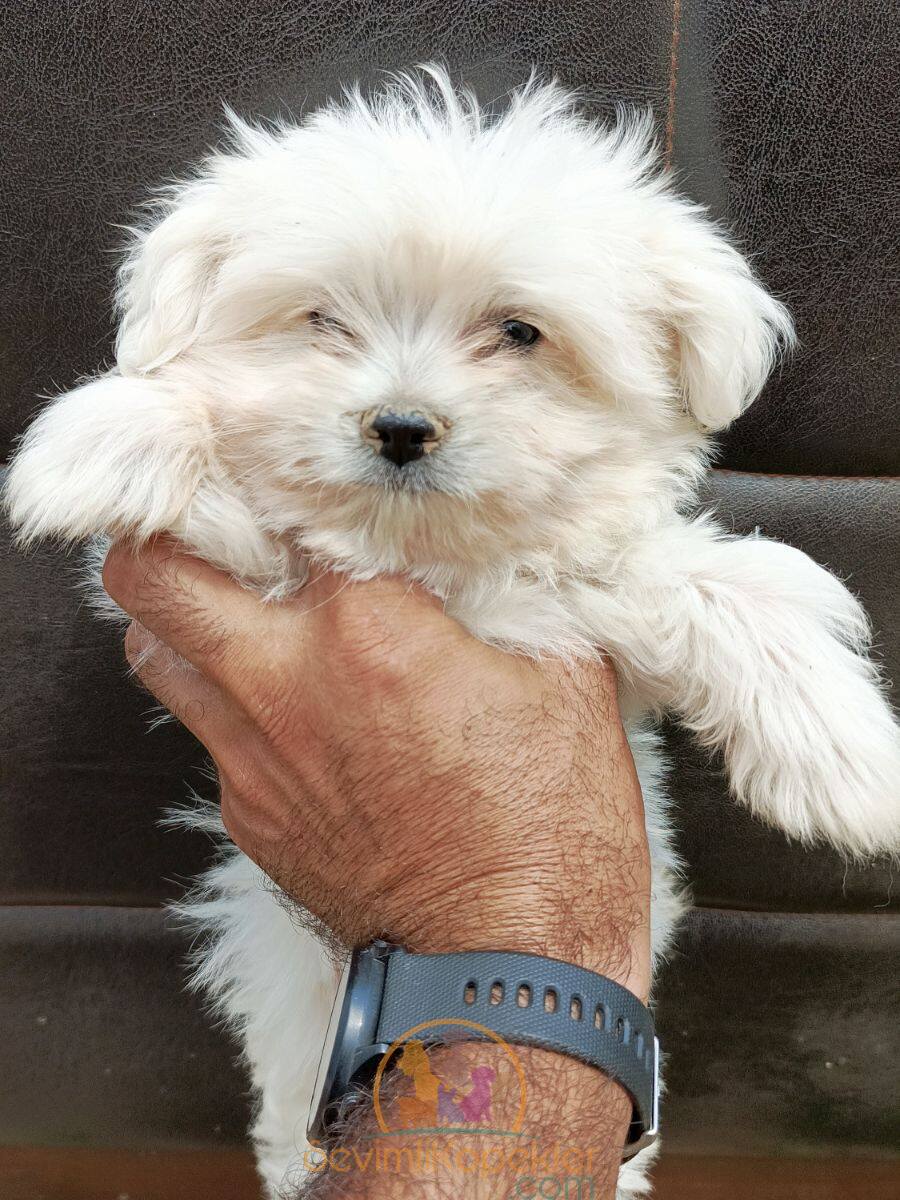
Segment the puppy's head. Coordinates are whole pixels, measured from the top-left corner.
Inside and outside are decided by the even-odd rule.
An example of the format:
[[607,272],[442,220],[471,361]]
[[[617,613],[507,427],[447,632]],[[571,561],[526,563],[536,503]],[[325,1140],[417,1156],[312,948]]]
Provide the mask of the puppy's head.
[[786,312],[755,280],[746,263],[696,207],[670,194],[657,168],[646,120],[631,118],[608,130],[588,123],[559,88],[529,85],[498,116],[486,115],[437,71],[397,80],[372,102],[354,94],[295,128],[253,129],[235,120],[233,145],[167,198],[161,221],[138,235],[122,273],[118,363],[123,376],[158,378],[204,411],[215,486],[237,493],[264,528],[338,557],[385,566],[459,559],[489,561],[499,554],[532,550],[578,557],[578,537],[620,539],[691,480],[708,432],[725,427],[757,394],[790,327]]

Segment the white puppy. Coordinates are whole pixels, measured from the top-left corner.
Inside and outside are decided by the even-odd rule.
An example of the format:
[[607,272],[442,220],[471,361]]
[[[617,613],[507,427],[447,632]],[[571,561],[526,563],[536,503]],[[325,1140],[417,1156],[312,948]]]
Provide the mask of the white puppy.
[[[529,84],[500,116],[485,114],[438,71],[395,80],[370,102],[355,93],[294,127],[253,129],[234,118],[232,143],[160,200],[147,227],[136,233],[121,274],[116,368],[52,402],[26,433],[9,475],[8,506],[22,538],[148,537],[163,529],[271,598],[299,586],[310,554],[358,577],[401,571],[426,584],[475,635],[529,655],[610,655],[621,675],[623,708],[645,791],[654,863],[653,946],[662,956],[684,905],[669,833],[655,738],[637,723],[667,711],[725,757],[734,798],[796,839],[827,841],[856,856],[899,846],[899,733],[868,658],[866,616],[843,585],[799,551],[761,537],[734,539],[707,517],[689,516],[713,431],[726,427],[755,398],[791,328],[789,316],[700,209],[671,192],[656,163],[647,120],[630,118],[611,130],[587,122],[559,88]],[[206,880],[193,914],[214,932],[198,973],[242,1036],[260,1098],[254,1133],[269,1196],[276,1195],[302,1152],[310,1091],[333,985],[329,966],[314,941],[295,926],[247,858],[232,852]],[[620,1196],[644,1191],[647,1154],[622,1169]]]

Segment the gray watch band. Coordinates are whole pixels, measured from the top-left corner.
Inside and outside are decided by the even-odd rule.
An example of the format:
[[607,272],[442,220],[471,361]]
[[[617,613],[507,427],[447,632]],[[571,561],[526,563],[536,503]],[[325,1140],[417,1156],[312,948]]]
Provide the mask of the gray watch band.
[[[658,1121],[658,1045],[651,1013],[630,991],[594,972],[554,959],[529,954],[486,951],[435,955],[410,954],[398,948],[388,960],[376,1042],[389,1045],[423,1022],[434,1023],[433,1038],[441,1041],[439,1020],[465,1020],[482,1025],[508,1042],[555,1050],[597,1067],[622,1085],[634,1101],[634,1115],[626,1147],[628,1157],[655,1139]],[[478,1039],[477,1031],[468,1030],[466,1040]]]

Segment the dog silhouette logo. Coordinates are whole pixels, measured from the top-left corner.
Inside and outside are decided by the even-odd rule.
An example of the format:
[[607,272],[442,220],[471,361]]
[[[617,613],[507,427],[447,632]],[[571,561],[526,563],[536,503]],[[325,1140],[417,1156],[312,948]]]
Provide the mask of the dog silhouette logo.
[[[376,1118],[381,1131],[386,1134],[414,1134],[487,1133],[517,1136],[521,1131],[525,1113],[526,1091],[524,1072],[518,1056],[499,1035],[477,1023],[459,1019],[437,1019],[416,1026],[399,1037],[384,1054],[376,1072],[373,1095]],[[477,1052],[465,1078],[449,1078],[433,1061],[437,1043],[445,1043],[455,1035],[465,1035],[464,1030],[477,1034],[477,1041],[467,1038],[469,1044],[488,1041],[502,1048],[503,1055],[490,1054],[490,1063],[477,1061]],[[400,1091],[392,1100],[390,1121],[383,1093],[385,1070],[393,1065],[402,1079]]]

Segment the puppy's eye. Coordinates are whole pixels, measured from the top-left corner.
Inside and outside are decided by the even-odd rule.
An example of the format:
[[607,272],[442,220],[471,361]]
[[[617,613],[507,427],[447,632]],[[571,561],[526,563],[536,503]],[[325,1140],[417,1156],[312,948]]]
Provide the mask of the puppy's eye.
[[317,310],[314,310],[307,313],[306,319],[309,325],[317,329],[328,332],[337,333],[349,336],[349,330],[339,321],[330,315]]
[[501,327],[506,341],[513,345],[525,348],[533,346],[541,337],[541,333],[535,326],[519,320],[512,319],[502,323]]

